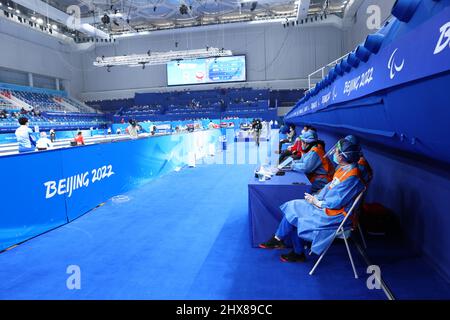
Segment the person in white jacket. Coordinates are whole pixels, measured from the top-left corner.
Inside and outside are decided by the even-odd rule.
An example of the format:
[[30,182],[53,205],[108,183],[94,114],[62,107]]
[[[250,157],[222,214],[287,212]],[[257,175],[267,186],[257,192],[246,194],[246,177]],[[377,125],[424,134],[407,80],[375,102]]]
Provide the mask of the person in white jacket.
[[47,138],[47,136],[46,132],[42,132],[40,133],[40,137],[38,140],[36,144],[37,149],[40,151],[46,150],[52,148],[53,148],[53,144],[50,139]]

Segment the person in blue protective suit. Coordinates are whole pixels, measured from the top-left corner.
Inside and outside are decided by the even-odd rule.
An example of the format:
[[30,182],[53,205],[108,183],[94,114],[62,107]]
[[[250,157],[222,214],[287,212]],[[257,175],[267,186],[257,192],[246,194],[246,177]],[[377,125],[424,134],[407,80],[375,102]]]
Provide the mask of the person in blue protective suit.
[[280,208],[284,215],[274,236],[266,242],[259,245],[260,248],[268,249],[285,248],[285,243],[292,242],[293,250],[287,254],[281,255],[281,260],[287,262],[300,262],[305,261],[304,246],[304,241],[311,242],[311,251],[319,256],[331,243],[337,228],[342,222],[356,197],[365,187],[360,177],[360,172],[357,165],[360,155],[359,146],[352,143],[342,138],[338,144],[333,158],[339,163],[338,169],[334,175],[333,180],[324,187],[317,196],[305,193],[305,198],[301,200],[294,200],[284,203]]
[[301,159],[294,161],[292,168],[295,171],[305,173],[312,185],[310,193],[316,193],[332,180],[334,172],[334,167],[329,159],[325,155],[325,151],[322,144],[319,142],[316,131],[308,130],[303,133],[300,137],[301,143]]
[[[368,186],[373,177],[373,171],[370,165],[364,156],[362,151],[360,147],[360,157],[358,161],[358,167],[361,173],[361,177],[366,185],[367,186]],[[360,146],[360,144],[358,138],[353,135],[349,135],[344,138],[344,139],[349,141],[354,144]],[[334,146],[328,151],[326,155],[329,156],[333,155],[335,151],[337,144]],[[338,165],[333,159],[333,163],[336,167]]]

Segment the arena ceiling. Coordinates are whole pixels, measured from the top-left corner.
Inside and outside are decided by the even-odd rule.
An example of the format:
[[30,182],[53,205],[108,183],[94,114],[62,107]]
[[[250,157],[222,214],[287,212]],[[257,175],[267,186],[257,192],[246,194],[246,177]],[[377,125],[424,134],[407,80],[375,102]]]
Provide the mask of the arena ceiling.
[[[21,14],[34,15],[38,5],[50,6],[65,14],[80,14],[81,22],[89,24],[111,36],[138,33],[144,31],[152,31],[178,28],[263,20],[296,19],[298,6],[301,1],[308,3],[308,16],[327,15],[335,15],[342,17],[349,0],[214,0],[47,0],[43,1],[37,0],[32,1],[16,0],[17,6],[21,6]],[[65,33],[74,37],[80,36],[80,32],[71,32],[61,23],[61,19],[57,20],[59,29]],[[14,2],[7,0],[0,1],[8,4]],[[39,10],[41,14],[46,12]],[[50,19],[51,16],[43,18]]]

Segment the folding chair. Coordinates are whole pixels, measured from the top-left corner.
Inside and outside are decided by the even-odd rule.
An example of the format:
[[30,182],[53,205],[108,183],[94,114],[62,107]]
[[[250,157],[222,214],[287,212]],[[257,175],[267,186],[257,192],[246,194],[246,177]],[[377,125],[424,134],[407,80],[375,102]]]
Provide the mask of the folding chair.
[[362,210],[363,200],[364,202],[364,195],[356,211],[357,212],[356,217],[356,224],[354,224],[354,229],[358,229],[360,236],[364,249],[367,249],[367,245],[364,234],[362,230],[361,226],[359,222],[359,217]]
[[310,272],[309,275],[313,275],[314,272],[332,244],[337,237],[344,240],[349,258],[350,260],[355,277],[355,279],[358,279],[358,275],[355,268],[352,256],[347,240],[351,235],[352,229],[353,231],[353,226],[344,226],[348,218],[349,218],[361,199],[366,189],[365,187],[358,195],[355,199],[350,209],[344,219],[339,226],[334,234],[333,239],[328,246],[324,252],[322,253]]

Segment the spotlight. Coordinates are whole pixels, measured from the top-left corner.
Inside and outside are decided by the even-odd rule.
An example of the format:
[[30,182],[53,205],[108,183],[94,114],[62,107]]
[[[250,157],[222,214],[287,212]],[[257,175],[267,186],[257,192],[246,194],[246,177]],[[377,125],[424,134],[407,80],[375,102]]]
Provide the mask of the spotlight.
[[107,14],[103,14],[105,15],[101,18],[101,22],[104,24],[108,24],[110,23],[110,19],[108,15]]
[[179,11],[181,15],[189,14],[188,13],[188,7],[184,4],[183,4],[179,7]]

